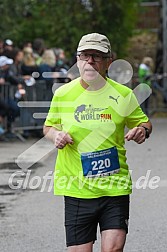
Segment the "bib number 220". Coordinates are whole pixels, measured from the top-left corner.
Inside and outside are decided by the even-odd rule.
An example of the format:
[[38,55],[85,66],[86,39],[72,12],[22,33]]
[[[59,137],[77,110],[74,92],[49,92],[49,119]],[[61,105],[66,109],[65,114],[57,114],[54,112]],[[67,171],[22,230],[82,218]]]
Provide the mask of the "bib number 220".
[[91,163],[92,167],[93,165],[92,170],[99,170],[103,169],[108,168],[111,166],[111,162],[109,158],[107,158],[105,159],[103,161],[103,159],[96,161],[92,161]]
[[119,160],[118,156],[118,152],[116,147],[112,147],[112,148],[97,151],[93,152],[82,153],[81,155],[81,159],[83,171],[83,175],[87,177],[105,176],[109,176],[115,173],[118,173],[120,168]]

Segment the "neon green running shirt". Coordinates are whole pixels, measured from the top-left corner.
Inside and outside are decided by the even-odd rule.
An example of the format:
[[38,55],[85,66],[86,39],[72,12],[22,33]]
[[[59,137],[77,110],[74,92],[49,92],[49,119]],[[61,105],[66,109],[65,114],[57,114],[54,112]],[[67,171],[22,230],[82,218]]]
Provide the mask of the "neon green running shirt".
[[63,149],[59,149],[56,161],[54,179],[54,191],[55,195],[62,195],[80,198],[95,198],[105,196],[114,196],[131,194],[132,188],[132,184],[126,160],[126,151],[124,147],[124,127],[133,128],[144,122],[148,121],[147,116],[142,111],[131,89],[108,78],[104,87],[96,91],[89,91],[84,89],[80,83],[80,77],[68,83],[57,89],[53,97],[48,115],[45,122],[45,126],[50,126],[69,133],[74,141],[73,145],[67,144]]

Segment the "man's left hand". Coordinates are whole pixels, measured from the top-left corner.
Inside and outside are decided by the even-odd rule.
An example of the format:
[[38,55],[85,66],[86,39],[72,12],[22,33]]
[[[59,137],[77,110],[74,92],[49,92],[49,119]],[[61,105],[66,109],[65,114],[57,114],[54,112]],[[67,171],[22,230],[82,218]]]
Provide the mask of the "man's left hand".
[[140,144],[144,142],[145,140],[145,130],[144,128],[139,126],[140,127],[136,127],[130,130],[129,131],[125,136],[125,139],[128,141],[133,140],[137,143]]

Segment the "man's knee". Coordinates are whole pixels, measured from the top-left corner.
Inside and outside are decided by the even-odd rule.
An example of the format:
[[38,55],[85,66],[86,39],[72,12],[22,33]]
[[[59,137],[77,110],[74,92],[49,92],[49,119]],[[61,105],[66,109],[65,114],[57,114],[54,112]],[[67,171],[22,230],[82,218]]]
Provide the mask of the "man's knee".
[[126,238],[126,234],[125,230],[121,229],[115,230],[117,229],[112,229],[114,230],[107,230],[102,232],[102,247],[101,252],[122,252],[125,244]]

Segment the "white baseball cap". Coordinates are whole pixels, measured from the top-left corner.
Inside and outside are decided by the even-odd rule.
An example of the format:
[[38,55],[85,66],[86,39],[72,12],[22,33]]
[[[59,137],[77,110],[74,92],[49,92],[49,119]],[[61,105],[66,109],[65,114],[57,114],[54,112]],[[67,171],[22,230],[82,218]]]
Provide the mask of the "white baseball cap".
[[13,64],[13,59],[8,58],[5,56],[0,56],[0,67],[4,67],[2,66]]
[[6,45],[11,46],[13,45],[13,41],[9,39],[6,39],[5,42]]

